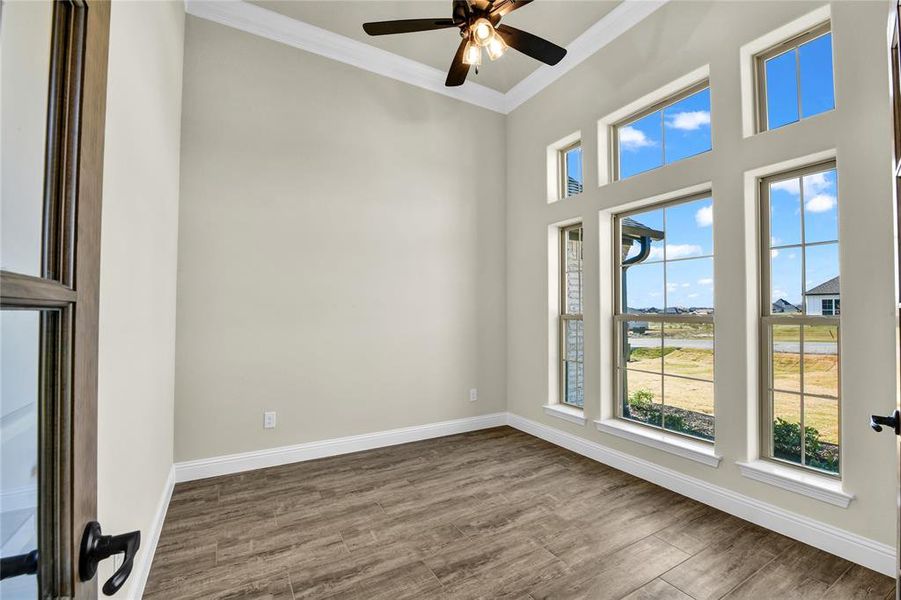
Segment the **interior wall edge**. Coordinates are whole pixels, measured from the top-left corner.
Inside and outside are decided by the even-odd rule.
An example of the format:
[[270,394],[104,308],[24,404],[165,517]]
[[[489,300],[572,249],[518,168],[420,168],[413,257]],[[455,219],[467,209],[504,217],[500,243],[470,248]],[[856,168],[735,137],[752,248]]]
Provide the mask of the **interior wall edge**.
[[158,507],[152,522],[152,528],[142,542],[142,546],[136,557],[137,565],[134,569],[134,588],[137,599],[142,597],[150,573],[156,550],[161,534],[176,481],[175,465],[170,468],[167,480],[162,490]]

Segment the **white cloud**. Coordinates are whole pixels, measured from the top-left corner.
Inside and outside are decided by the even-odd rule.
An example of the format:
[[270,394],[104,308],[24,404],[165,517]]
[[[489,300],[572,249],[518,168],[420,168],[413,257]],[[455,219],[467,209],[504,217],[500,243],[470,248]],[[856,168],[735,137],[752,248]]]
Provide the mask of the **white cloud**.
[[620,145],[623,149],[632,151],[651,146],[656,146],[658,142],[648,139],[644,132],[630,126],[626,126],[618,129],[618,137]]
[[691,299],[696,298],[700,295],[696,293],[691,293],[693,294],[689,294],[687,297]]
[[690,287],[690,284],[686,282],[681,284],[681,287],[686,288]]
[[710,125],[710,111],[687,111],[677,113],[668,118],[668,126],[672,128],[687,131],[698,130],[701,126]]
[[805,201],[805,206],[808,211],[815,213],[830,211],[836,204],[836,200],[835,196],[827,194],[818,194],[813,196]]
[[772,184],[770,189],[787,192],[793,195],[800,195],[800,185],[798,179],[789,179],[787,180],[779,181]]
[[776,258],[778,255],[779,257],[779,250],[777,249],[772,249],[771,252],[771,258]]
[[[703,251],[700,245],[692,244],[668,244],[666,248],[666,258],[669,260],[701,255]],[[659,246],[654,246],[651,250],[649,254],[648,260],[661,260],[664,258],[663,253],[663,248]]]
[[703,285],[712,285],[714,280],[711,278],[702,278],[697,281],[698,284]]
[[707,205],[698,210],[695,215],[695,220],[698,227],[708,227],[712,225],[713,221],[713,205]]
[[672,292],[677,290],[678,286],[676,283],[667,283],[666,288],[668,292]]

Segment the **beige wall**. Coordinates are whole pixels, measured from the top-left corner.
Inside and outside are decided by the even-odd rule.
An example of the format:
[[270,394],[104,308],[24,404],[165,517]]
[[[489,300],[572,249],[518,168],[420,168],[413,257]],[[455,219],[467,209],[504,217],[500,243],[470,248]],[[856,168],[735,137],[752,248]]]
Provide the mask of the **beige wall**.
[[[891,412],[895,396],[895,344],[892,192],[890,175],[891,135],[885,39],[889,4],[882,2],[833,2],[836,110],[797,124],[746,139],[742,135],[739,47],[823,4],[796,2],[675,2],[668,4],[507,117],[507,229],[508,233],[507,312],[508,409],[519,414],[701,479],[888,544],[894,542],[893,510],[897,483],[893,475],[894,439],[869,432],[868,414]],[[741,477],[735,462],[749,459],[755,433],[756,396],[748,392],[755,384],[755,274],[746,260],[755,243],[754,222],[746,217],[745,171],[830,149],[837,151],[841,212],[843,454],[844,487],[857,497],[845,510]],[[603,397],[610,401],[610,366],[601,363],[600,297],[611,293],[609,280],[600,280],[601,261],[611,261],[609,246],[599,244],[599,211],[705,182],[712,182],[716,241],[716,451],[724,457],[718,470],[596,431],[590,420],[599,418]],[[620,182],[598,187],[597,120],[707,63],[711,67],[713,152]],[[580,427],[543,414],[541,406],[548,401],[548,225],[577,217],[585,223],[586,427]],[[576,130],[582,130],[587,190],[579,197],[547,205],[545,147]]]
[[[99,359],[98,472],[98,516],[105,532],[118,533],[140,528],[144,537],[140,558],[145,557],[154,520],[172,464],[175,325],[175,295],[177,252],[179,155],[184,9],[181,2],[116,2],[112,4],[111,19],[102,220]],[[134,573],[117,597],[133,598],[141,565],[136,565]],[[111,574],[112,561],[103,561],[99,575],[101,583]]]
[[[504,116],[216,24],[188,16],[185,48],[178,284],[175,459],[181,461],[441,421],[505,410],[505,181]],[[278,428],[263,430],[263,411],[278,411]],[[479,401],[469,403],[469,388],[479,388]]]

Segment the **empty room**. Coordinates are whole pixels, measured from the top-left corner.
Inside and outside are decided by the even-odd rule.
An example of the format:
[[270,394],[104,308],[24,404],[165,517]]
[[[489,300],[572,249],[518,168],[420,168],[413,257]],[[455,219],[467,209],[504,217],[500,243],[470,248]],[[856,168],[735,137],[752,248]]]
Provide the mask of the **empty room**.
[[898,600],[901,353],[898,227],[901,203],[901,55],[897,0],[0,0],[0,599],[258,600],[557,599],[620,600]]

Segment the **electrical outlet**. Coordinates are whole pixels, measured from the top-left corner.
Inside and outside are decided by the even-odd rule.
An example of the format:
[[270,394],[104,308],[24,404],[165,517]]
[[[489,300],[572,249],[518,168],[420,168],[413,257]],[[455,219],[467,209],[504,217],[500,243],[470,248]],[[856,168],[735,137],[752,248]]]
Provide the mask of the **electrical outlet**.
[[276,411],[269,411],[264,413],[264,423],[263,425],[265,429],[274,429],[276,426]]
[[473,388],[469,390],[469,400],[470,402],[474,402],[478,400],[478,390],[475,388]]

